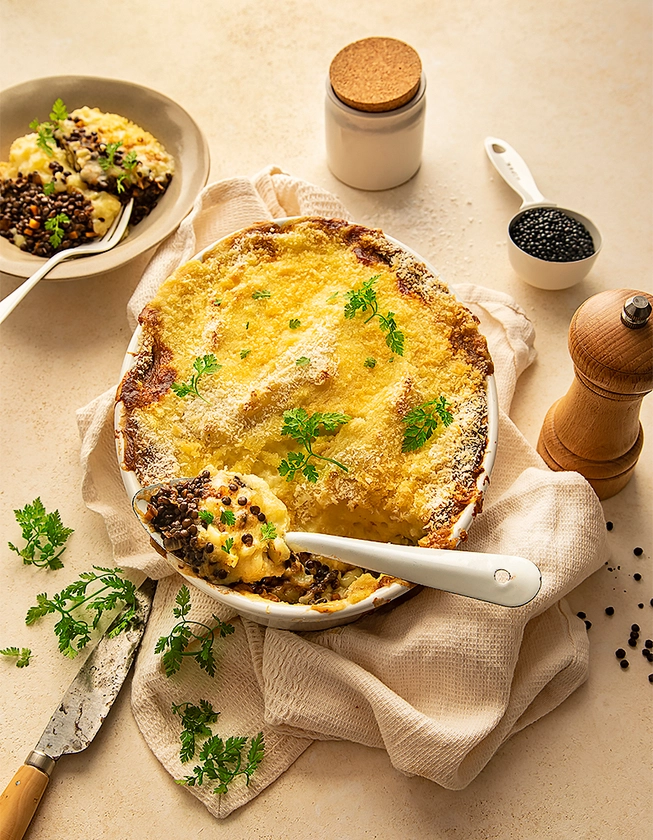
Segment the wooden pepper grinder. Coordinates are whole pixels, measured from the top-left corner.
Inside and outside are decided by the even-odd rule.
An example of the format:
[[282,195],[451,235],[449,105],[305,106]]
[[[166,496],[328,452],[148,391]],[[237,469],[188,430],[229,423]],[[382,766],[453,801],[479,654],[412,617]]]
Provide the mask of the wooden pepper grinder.
[[650,300],[641,292],[625,289],[605,291],[589,298],[576,310],[570,325],[568,346],[575,370],[575,378],[567,394],[552,405],[544,420],[537,447],[539,453],[551,469],[577,471],[587,479],[601,500],[617,494],[630,479],[643,446],[643,433],[639,417],[640,404],[644,396],[653,389],[653,323]]

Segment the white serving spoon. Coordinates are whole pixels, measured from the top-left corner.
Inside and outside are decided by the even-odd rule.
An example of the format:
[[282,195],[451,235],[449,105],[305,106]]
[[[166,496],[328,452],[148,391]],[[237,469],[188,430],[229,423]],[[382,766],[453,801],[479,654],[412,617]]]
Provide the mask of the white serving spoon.
[[[508,607],[517,607],[529,603],[538,593],[541,587],[541,572],[534,563],[520,556],[486,554],[478,552],[405,546],[310,532],[287,532],[283,537],[290,549],[338,559],[347,563],[417,584]],[[177,568],[179,559],[165,549],[162,534],[150,529],[143,517],[152,494],[163,485],[157,484],[142,489],[133,496],[132,506],[140,522],[162,554],[169,555]]]

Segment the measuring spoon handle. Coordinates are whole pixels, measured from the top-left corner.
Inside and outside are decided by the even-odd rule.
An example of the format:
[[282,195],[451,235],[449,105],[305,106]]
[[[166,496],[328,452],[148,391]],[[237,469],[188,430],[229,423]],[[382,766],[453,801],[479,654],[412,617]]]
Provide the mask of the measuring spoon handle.
[[484,143],[486,152],[490,160],[496,169],[509,186],[519,194],[522,199],[521,209],[528,206],[542,204],[555,205],[546,199],[539,190],[527,165],[517,151],[504,141],[494,137],[486,137]]

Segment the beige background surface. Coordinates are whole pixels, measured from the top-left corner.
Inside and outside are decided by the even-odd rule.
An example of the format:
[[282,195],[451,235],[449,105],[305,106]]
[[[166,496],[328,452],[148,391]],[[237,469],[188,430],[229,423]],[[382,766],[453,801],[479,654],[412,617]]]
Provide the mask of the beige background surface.
[[[512,294],[535,322],[539,358],[518,384],[512,418],[534,445],[548,405],[566,391],[573,373],[565,342],[571,315],[586,297],[618,285],[653,291],[651,99],[651,4],[642,0],[583,2],[579,0],[439,2],[264,0],[147,0],[86,3],[0,0],[0,79],[3,87],[48,74],[77,73],[125,78],[158,89],[188,110],[206,133],[212,153],[211,180],[253,174],[269,163],[336,193],[360,223],[378,226],[423,254],[452,282],[477,282]],[[454,793],[394,771],[383,752],[345,743],[315,743],[272,787],[227,820],[218,823],[187,792],[175,785],[146,747],[130,715],[128,685],[89,751],[60,761],[28,836],[32,840],[121,840],[131,838],[357,838],[646,838],[651,826],[651,668],[636,649],[627,672],[618,667],[613,651],[626,643],[632,621],[642,625],[642,638],[653,638],[653,537],[651,525],[653,398],[648,397],[641,412],[648,439],[635,477],[620,495],[604,503],[614,561],[571,594],[571,604],[591,619],[591,678],[564,705],[510,740],[468,789]],[[124,308],[146,262],[143,257],[124,270],[90,280],[40,284],[1,327],[0,645],[30,645],[37,655],[24,671],[0,661],[0,789],[26,757],[79,665],[60,658],[50,626],[24,627],[24,614],[38,591],[58,589],[93,563],[111,564],[109,545],[100,518],[84,508],[80,492],[79,444],[74,411],[115,382],[129,337]],[[330,60],[346,43],[372,34],[402,38],[419,51],[429,84],[423,168],[407,185],[382,193],[360,193],[339,183],[326,168],[323,135],[323,91]],[[505,225],[520,203],[486,160],[482,141],[488,133],[504,138],[522,154],[547,198],[591,216],[602,231],[605,246],[590,277],[570,290],[551,293],[530,288],[514,275],[506,258]],[[57,578],[20,565],[5,543],[20,536],[11,511],[38,496],[76,530]],[[0,292],[4,297],[17,283],[3,275]],[[639,544],[645,552],[638,560],[631,551]],[[603,613],[609,603],[616,608],[612,619]]]

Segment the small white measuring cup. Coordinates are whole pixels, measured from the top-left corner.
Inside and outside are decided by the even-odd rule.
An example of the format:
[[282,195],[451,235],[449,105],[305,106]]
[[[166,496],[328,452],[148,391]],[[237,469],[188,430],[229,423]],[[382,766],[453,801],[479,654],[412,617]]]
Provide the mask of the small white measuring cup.
[[[514,148],[501,139],[493,137],[486,137],[484,144],[487,155],[496,169],[509,186],[519,194],[523,201],[519,211],[509,222],[507,234],[508,254],[512,267],[521,278],[531,285],[540,289],[557,290],[568,288],[578,283],[587,275],[594,263],[602,246],[602,238],[597,228],[591,220],[575,211],[560,207],[545,198],[539,190],[527,165]],[[569,217],[578,221],[589,231],[594,245],[594,253],[590,256],[580,260],[566,262],[550,261],[530,255],[520,248],[512,238],[511,231],[524,212],[538,207],[554,207]]]

